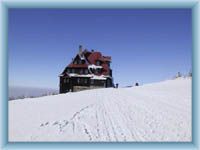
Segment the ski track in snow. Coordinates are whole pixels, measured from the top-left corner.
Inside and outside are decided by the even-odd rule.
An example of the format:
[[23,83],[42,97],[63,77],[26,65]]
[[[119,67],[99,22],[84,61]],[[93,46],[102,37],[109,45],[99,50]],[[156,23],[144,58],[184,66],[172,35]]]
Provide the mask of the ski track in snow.
[[[13,137],[10,132],[11,140],[34,141],[191,141],[191,79],[180,79],[178,80],[173,80],[145,86],[131,88],[117,89],[103,89],[87,91],[90,94],[86,94],[81,97],[82,101],[86,101],[86,98],[96,99],[89,104],[83,107],[77,111],[70,117],[60,120],[45,120],[36,125],[37,129],[33,132],[23,134],[28,134],[25,139],[21,139],[16,136]],[[85,93],[83,92],[77,92],[77,94]],[[56,113],[55,109],[50,111]]]

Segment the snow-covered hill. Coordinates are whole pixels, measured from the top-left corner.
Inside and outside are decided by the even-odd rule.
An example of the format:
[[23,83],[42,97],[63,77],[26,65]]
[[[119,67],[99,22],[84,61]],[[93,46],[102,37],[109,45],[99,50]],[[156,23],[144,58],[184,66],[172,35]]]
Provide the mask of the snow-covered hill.
[[24,99],[16,101],[9,101],[9,141],[191,141],[191,78],[179,78],[179,79],[160,82],[137,87],[113,89],[114,88],[90,90],[86,91],[49,96],[38,98],[33,98],[28,100]]

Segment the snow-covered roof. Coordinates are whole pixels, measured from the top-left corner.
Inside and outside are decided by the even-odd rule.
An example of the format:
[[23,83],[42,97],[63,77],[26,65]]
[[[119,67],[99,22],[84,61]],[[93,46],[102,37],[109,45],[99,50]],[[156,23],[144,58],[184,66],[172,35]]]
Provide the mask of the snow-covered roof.
[[101,69],[102,67],[103,66],[99,66],[92,64],[93,65],[88,65],[88,69],[92,69],[90,68],[95,69]]
[[65,76],[64,75],[64,74],[60,74],[59,77]]
[[90,79],[99,80],[106,80],[106,77],[105,79],[104,75],[99,76],[95,75],[92,75],[94,76]]
[[111,78],[111,79],[113,78],[109,75],[103,75],[105,79],[106,78]]
[[[83,69],[81,68],[86,69],[88,68],[89,73],[91,74],[95,73],[93,71],[97,69],[103,69],[100,71],[98,71],[99,74],[104,75],[109,75],[110,73],[110,66],[108,62],[112,61],[110,56],[103,56],[101,52],[97,51],[89,51],[85,49],[86,50],[82,51],[82,47],[79,47],[79,53],[77,53],[75,57],[72,61],[67,67],[71,69],[72,68]],[[74,60],[76,59],[85,60],[80,62],[82,63],[76,62],[75,64]],[[96,65],[97,61],[101,61],[100,65]],[[66,69],[62,72],[64,73],[67,72]]]
[[107,76],[103,75],[100,76],[92,74],[88,74],[84,75],[82,73],[82,75],[74,73],[69,73],[68,76],[71,77],[88,77],[95,80],[106,80],[107,78]]
[[68,75],[71,77],[92,77],[93,75],[92,74],[88,74],[84,75],[82,73],[82,75],[74,73],[69,73]]

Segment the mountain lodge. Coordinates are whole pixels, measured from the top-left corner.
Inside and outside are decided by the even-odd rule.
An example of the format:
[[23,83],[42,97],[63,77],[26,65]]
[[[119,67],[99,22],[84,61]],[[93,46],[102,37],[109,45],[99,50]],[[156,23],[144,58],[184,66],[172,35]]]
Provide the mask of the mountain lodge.
[[59,76],[60,78],[60,93],[65,93],[70,91],[72,92],[79,91],[87,89],[100,88],[113,87],[113,84],[112,69],[110,68],[111,58],[110,56],[104,56],[100,53],[102,52],[94,51],[95,50],[88,51],[87,49],[83,50],[82,46],[80,44],[78,54],[73,58],[71,62],[64,70]]

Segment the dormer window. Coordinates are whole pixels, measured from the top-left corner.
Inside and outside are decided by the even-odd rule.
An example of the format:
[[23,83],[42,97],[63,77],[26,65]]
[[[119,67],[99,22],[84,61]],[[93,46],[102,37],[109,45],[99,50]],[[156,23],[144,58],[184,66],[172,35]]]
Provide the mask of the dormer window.
[[95,74],[98,74],[99,72],[97,68],[95,71]]
[[77,61],[74,61],[74,64],[77,64]]
[[98,65],[100,65],[100,61],[98,59],[96,62],[96,65],[100,66]]

